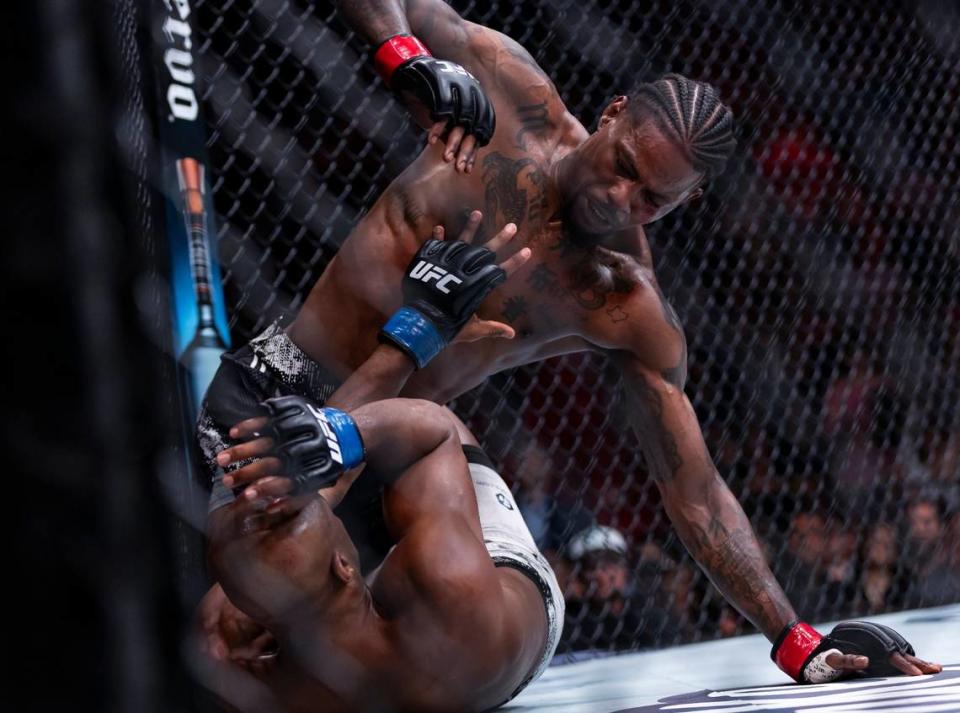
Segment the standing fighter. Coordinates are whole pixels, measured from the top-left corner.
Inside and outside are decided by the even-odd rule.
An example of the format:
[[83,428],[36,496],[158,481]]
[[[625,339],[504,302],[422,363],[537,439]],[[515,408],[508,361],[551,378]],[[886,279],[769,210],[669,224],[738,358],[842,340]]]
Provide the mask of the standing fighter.
[[[426,401],[390,398],[346,411],[318,406],[302,396],[289,395],[265,401],[270,416],[245,420],[230,430],[238,444],[218,454],[232,486],[245,489],[241,496],[219,510],[210,534],[211,565],[228,597],[247,615],[250,638],[277,650],[275,656],[259,656],[255,670],[274,700],[237,700],[237,690],[221,686],[220,695],[246,709],[280,708],[292,711],[485,711],[508,700],[546,667],[557,645],[563,619],[563,598],[553,572],[533,541],[510,491],[478,447],[462,444],[456,426],[442,407]],[[480,300],[527,256],[521,252],[497,267],[491,250],[458,242],[427,242],[404,279],[405,312],[429,319],[451,339],[469,319]],[[373,478],[384,491],[381,507],[394,546],[373,575],[363,580],[358,551],[330,504],[331,487],[345,470],[367,463],[361,479]],[[416,365],[389,337],[328,401],[339,404],[361,393],[374,398],[395,395]],[[421,265],[450,277],[425,283],[419,280]]]
[[[509,37],[464,20],[440,0],[341,1],[341,11],[357,31],[378,47],[375,57],[389,85],[428,103],[447,101],[429,68],[428,49],[444,59],[443,70],[479,83],[496,111],[496,129],[486,147],[467,131],[474,114],[449,131],[445,147],[434,142],[392,183],[338,251],[285,334],[275,326],[252,343],[259,364],[282,376],[304,364],[313,375],[323,374],[315,394],[328,394],[375,350],[378,328],[400,306],[394,286],[421,239],[435,223],[489,231],[491,226],[511,222],[533,256],[509,285],[500,286],[480,306],[479,317],[490,326],[486,333],[513,338],[454,344],[426,366],[438,347],[429,327],[416,319],[398,319],[387,325],[393,341],[406,349],[421,367],[402,394],[444,403],[480,383],[490,374],[537,360],[585,349],[605,353],[624,375],[629,416],[666,511],[688,550],[727,599],[773,642],[776,663],[798,681],[825,681],[853,672],[918,674],[939,671],[939,666],[916,659],[906,642],[853,623],[851,638],[824,637],[799,619],[771,573],[748,520],[710,459],[695,413],[683,391],[687,372],[686,338],[674,312],[658,287],[643,227],[699,195],[733,150],[731,113],[712,87],[673,73],[616,98],[603,109],[598,128],[592,135],[568,112],[554,86],[532,57]],[[234,422],[219,417],[212,397],[199,423],[212,468],[212,456]],[[281,359],[296,348],[300,366]],[[486,221],[467,209],[482,205]],[[217,378],[226,383],[240,377],[226,374]]]

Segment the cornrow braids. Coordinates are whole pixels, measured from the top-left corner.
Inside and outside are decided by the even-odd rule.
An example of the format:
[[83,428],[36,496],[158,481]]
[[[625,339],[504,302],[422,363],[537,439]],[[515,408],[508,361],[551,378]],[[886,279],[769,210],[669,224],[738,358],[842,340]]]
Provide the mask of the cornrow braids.
[[721,100],[714,86],[671,73],[655,81],[640,84],[631,93],[628,108],[633,119],[639,123],[645,119],[653,118],[668,136],[684,149],[694,168],[705,174],[704,181],[721,172],[736,144],[733,134],[733,113]]

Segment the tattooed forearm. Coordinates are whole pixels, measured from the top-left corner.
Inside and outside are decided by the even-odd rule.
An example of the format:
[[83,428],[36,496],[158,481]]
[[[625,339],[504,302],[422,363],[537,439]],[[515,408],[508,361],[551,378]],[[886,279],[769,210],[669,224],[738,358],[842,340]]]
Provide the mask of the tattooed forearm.
[[360,34],[372,45],[378,45],[393,35],[411,32],[407,18],[405,0],[340,0],[338,4],[340,12],[350,27]]
[[718,474],[714,473],[713,483],[708,486],[705,505],[695,510],[681,509],[672,515],[674,524],[686,547],[724,597],[772,641],[785,625],[797,617],[785,594],[767,565],[756,537],[742,509]]
[[662,395],[641,376],[632,380],[634,401],[631,417],[650,475],[657,481],[671,480],[683,465],[676,438],[664,424]]

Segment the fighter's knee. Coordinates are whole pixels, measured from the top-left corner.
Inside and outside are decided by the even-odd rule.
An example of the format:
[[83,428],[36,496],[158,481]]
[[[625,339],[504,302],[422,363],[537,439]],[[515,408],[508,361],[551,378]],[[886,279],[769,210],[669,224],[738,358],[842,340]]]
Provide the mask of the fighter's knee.
[[442,409],[446,415],[451,421],[455,428],[461,444],[479,447],[479,442],[467,426],[449,407],[443,406]]
[[411,417],[415,418],[418,422],[429,426],[434,429],[446,439],[459,438],[458,420],[448,408],[427,400],[417,399],[410,399]]

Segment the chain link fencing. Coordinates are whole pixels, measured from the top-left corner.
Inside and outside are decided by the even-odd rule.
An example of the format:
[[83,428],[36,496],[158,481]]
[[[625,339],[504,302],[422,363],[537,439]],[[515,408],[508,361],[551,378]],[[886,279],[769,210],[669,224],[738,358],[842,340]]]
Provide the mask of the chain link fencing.
[[[520,2],[453,2],[462,16],[508,34],[525,46],[555,82],[570,111],[592,130],[605,103],[637,82],[671,71],[715,84],[737,118],[738,151],[702,199],[649,228],[660,283],[685,325],[691,365],[687,389],[719,471],[743,505],[783,586],[804,619],[819,621],[960,600],[960,181],[960,13],[946,4],[759,0],[714,2],[524,0]],[[368,47],[343,25],[332,2],[269,0],[196,0],[195,13],[224,282],[236,344],[254,335],[277,317],[292,315],[360,216],[423,146],[424,137],[373,71]],[[556,568],[569,598],[563,651],[636,649],[726,636],[751,630],[697,569],[673,534],[620,403],[621,379],[599,356],[578,353],[501,373],[453,404],[511,481],[533,532]],[[599,548],[582,533],[597,524],[616,529]]]

